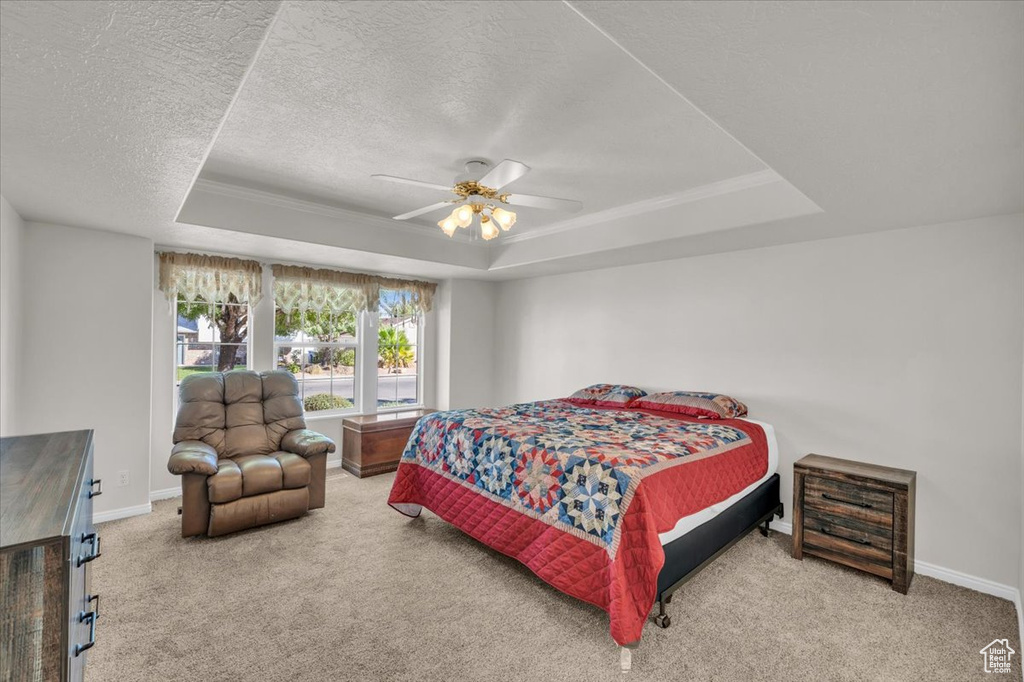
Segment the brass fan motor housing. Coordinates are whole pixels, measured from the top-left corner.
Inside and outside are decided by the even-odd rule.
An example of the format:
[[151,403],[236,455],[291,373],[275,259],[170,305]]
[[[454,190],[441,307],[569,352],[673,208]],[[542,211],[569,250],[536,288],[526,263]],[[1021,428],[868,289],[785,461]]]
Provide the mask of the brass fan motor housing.
[[473,195],[479,196],[487,199],[496,200],[503,203],[508,203],[509,193],[499,194],[497,190],[480,184],[476,181],[466,181],[455,184],[452,191],[464,200]]

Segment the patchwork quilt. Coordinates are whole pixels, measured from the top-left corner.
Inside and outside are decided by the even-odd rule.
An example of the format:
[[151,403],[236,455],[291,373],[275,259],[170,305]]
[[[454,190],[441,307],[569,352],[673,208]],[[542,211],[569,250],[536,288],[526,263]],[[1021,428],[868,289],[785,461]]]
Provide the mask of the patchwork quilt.
[[767,442],[760,426],[740,420],[703,421],[675,414],[578,406],[560,399],[499,408],[437,412],[420,419],[409,438],[389,498],[389,505],[412,517],[424,506],[478,540],[518,560],[557,589],[608,611],[612,636],[620,646],[636,642],[656,597],[657,577],[665,561],[658,535],[673,528],[678,520],[738,493],[767,473]]

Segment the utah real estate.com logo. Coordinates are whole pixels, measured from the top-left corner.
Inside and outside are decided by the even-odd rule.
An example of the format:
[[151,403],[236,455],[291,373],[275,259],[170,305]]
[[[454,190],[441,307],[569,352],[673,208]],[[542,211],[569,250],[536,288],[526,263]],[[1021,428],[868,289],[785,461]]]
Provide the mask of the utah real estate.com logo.
[[1012,655],[1016,652],[1010,647],[1007,639],[996,639],[979,651],[984,657],[984,671],[987,673],[1011,673],[1011,665],[1010,660]]

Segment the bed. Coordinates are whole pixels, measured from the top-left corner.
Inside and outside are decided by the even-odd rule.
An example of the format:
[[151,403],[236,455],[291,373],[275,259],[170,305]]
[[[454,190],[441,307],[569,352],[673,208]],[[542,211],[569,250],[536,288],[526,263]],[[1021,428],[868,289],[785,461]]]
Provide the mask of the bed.
[[770,425],[747,419],[708,420],[655,411],[577,405],[565,400],[549,400],[500,408],[438,412],[421,418],[412,431],[387,502],[401,513],[415,517],[425,507],[479,541],[522,562],[539,577],[565,593],[598,606],[609,613],[611,636],[621,647],[635,647],[656,600],[660,611],[654,621],[663,628],[671,624],[665,609],[675,589],[753,528],[766,525],[773,515],[781,515],[775,436]]

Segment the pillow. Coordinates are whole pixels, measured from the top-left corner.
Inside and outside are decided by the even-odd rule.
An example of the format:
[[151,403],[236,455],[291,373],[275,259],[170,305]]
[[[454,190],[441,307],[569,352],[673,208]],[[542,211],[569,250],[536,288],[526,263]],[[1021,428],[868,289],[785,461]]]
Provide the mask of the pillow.
[[610,407],[624,407],[632,401],[639,397],[645,396],[646,392],[638,388],[624,385],[596,384],[574,392],[567,400],[580,405],[592,405]]
[[747,414],[747,407],[742,403],[729,396],[713,393],[681,391],[672,391],[647,395],[633,402],[630,408],[640,408],[685,414],[691,416],[715,419],[740,417]]

